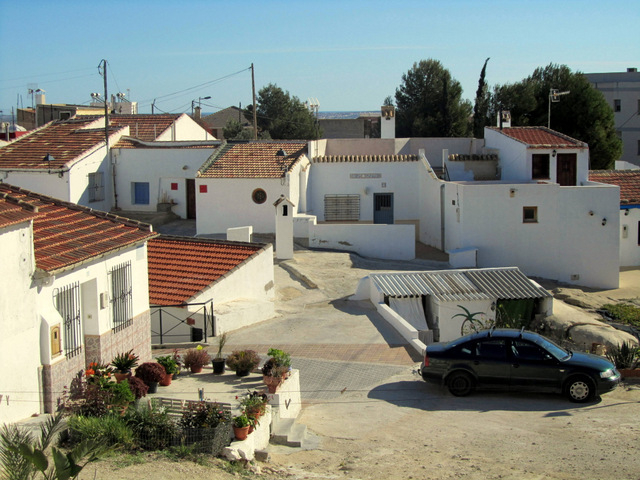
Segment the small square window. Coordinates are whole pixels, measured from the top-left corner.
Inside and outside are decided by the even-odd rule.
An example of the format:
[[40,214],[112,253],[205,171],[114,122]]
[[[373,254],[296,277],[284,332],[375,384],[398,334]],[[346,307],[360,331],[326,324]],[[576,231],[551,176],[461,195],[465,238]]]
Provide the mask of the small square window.
[[200,185],[199,188],[199,192],[202,193],[207,193],[208,189],[207,190],[207,185]]
[[178,190],[178,183],[176,182],[172,182],[171,185],[171,190],[176,191]]
[[523,223],[536,223],[538,222],[537,211],[537,207],[535,206],[527,206],[523,207]]

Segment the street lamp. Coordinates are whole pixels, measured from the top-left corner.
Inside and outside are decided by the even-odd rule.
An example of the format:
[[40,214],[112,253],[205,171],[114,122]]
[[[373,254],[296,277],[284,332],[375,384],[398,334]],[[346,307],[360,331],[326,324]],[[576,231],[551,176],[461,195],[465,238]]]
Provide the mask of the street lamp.
[[565,91],[561,92],[560,93],[558,89],[555,89],[551,88],[549,93],[548,112],[548,126],[549,130],[550,128],[551,103],[556,103],[560,101],[560,96],[566,95],[570,93],[570,91]]
[[[206,100],[211,99],[211,96],[206,96],[204,97],[199,97],[198,100],[198,108],[201,108],[201,100]],[[195,99],[191,101],[192,117],[194,113],[194,105],[196,101]]]

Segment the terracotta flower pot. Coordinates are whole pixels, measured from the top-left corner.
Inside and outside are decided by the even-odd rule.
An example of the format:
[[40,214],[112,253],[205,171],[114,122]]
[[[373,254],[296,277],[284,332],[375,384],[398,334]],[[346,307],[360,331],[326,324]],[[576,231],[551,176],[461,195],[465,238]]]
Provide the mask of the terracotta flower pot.
[[158,383],[162,386],[168,386],[171,384],[173,376],[172,374],[165,374],[164,378]]
[[190,366],[190,371],[193,373],[198,373],[202,372],[203,366],[201,365],[194,365]]
[[245,440],[247,437],[249,433],[250,426],[242,427],[237,427],[233,426],[235,438],[237,440]]
[[127,372],[116,372],[115,371],[114,376],[116,379],[117,383],[120,383],[131,376],[131,372],[129,371]]
[[285,380],[282,378],[278,378],[271,376],[264,376],[263,379],[264,382],[267,386],[269,393],[276,393],[277,389],[282,383]]

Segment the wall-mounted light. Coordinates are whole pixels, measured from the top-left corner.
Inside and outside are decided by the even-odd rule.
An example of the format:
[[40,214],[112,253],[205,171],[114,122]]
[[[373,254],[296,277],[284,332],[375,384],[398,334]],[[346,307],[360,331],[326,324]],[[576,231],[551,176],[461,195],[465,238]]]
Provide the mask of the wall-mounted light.
[[592,216],[594,215],[594,213],[591,209],[591,211],[589,211],[589,215]]
[[630,215],[629,214],[629,209],[625,209],[624,214],[626,216]]
[[605,226],[607,222],[607,220],[608,219],[604,218],[602,220],[602,225]]
[[554,149],[552,152],[552,157],[553,157],[555,158],[557,154],[557,151]]
[[184,165],[182,168],[182,170],[188,170],[189,168],[189,166],[188,165]]

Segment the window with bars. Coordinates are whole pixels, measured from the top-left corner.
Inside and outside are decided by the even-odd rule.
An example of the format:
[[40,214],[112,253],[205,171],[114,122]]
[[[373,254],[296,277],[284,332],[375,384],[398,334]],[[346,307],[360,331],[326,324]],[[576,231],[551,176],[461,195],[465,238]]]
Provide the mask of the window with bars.
[[103,172],[97,172],[93,173],[89,173],[88,178],[88,184],[89,202],[93,202],[100,201],[104,200],[105,196],[104,191],[104,177]]
[[360,217],[360,195],[335,195],[325,195],[324,200],[324,215],[325,221],[359,221]]
[[132,284],[131,261],[116,266],[108,273],[111,277],[111,300],[112,322],[112,330],[116,332],[128,327],[132,324],[132,314],[133,310],[132,293]]
[[63,318],[63,343],[66,357],[70,358],[75,356],[81,352],[82,346],[81,311],[80,310],[80,287],[78,282],[55,290],[54,297],[55,307]]

